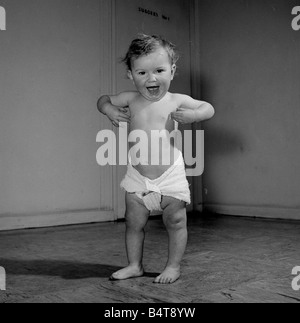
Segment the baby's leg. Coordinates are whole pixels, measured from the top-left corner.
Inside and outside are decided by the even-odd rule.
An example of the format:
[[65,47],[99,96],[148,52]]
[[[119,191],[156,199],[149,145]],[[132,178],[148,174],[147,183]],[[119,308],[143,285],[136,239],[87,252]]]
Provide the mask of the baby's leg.
[[126,244],[127,254],[129,266],[113,274],[111,277],[112,280],[123,280],[142,276],[144,273],[142,261],[143,255],[143,251],[145,236],[145,231],[144,229],[147,223],[150,213],[144,205],[142,200],[137,197],[136,194],[130,194],[126,193]]
[[186,249],[188,235],[187,230],[187,224],[186,203],[173,198],[167,197],[163,197],[162,209],[164,210],[163,217],[164,223],[168,232],[169,238],[169,254],[168,261],[166,267],[164,271],[160,276],[156,278],[155,283],[168,284],[173,283],[178,280],[181,274],[181,269],[180,265],[184,254]]

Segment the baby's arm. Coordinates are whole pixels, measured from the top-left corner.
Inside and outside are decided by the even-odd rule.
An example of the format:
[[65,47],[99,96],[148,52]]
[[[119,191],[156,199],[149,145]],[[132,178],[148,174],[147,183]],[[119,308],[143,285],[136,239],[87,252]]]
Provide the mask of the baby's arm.
[[176,121],[180,123],[186,124],[203,121],[211,119],[215,115],[215,111],[211,104],[206,102],[193,99],[190,96],[177,94],[175,96],[179,107],[176,112],[172,114],[172,118]]
[[127,113],[128,111],[128,107],[131,101],[135,98],[136,94],[135,92],[124,92],[117,95],[105,95],[101,97],[98,101],[97,106],[99,111],[108,117],[114,126],[119,127],[119,122],[125,122],[130,123],[130,117]]

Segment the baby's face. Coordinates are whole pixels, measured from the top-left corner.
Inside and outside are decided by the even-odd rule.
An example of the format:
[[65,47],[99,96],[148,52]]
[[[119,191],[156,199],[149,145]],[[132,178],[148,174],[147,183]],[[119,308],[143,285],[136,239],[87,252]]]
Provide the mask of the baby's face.
[[137,89],[144,98],[150,101],[156,102],[162,99],[166,94],[169,90],[172,79],[173,80],[176,69],[175,65],[171,65],[169,56],[167,52],[164,48],[158,48],[156,51],[146,56],[143,56],[137,59],[132,62],[132,71],[128,72],[129,77],[134,83]]

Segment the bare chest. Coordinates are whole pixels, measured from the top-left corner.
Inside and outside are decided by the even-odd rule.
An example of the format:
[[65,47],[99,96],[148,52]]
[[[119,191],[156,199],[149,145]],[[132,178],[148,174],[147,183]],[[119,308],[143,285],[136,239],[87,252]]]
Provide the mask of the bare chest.
[[153,103],[146,106],[142,106],[137,103],[130,106],[131,118],[131,130],[141,129],[146,131],[151,130],[165,130],[172,131],[174,128],[174,122],[171,117],[171,114],[176,111],[178,107],[175,102],[164,102],[160,103]]

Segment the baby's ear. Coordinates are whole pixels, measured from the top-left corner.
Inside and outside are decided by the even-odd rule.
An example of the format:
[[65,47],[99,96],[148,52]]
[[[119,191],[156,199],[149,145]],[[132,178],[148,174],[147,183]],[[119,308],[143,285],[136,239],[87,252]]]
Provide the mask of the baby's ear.
[[172,79],[176,76],[175,75],[177,68],[176,64],[173,64],[171,68],[172,80],[174,80]]
[[133,80],[133,78],[131,70],[127,70],[127,75],[128,79]]

